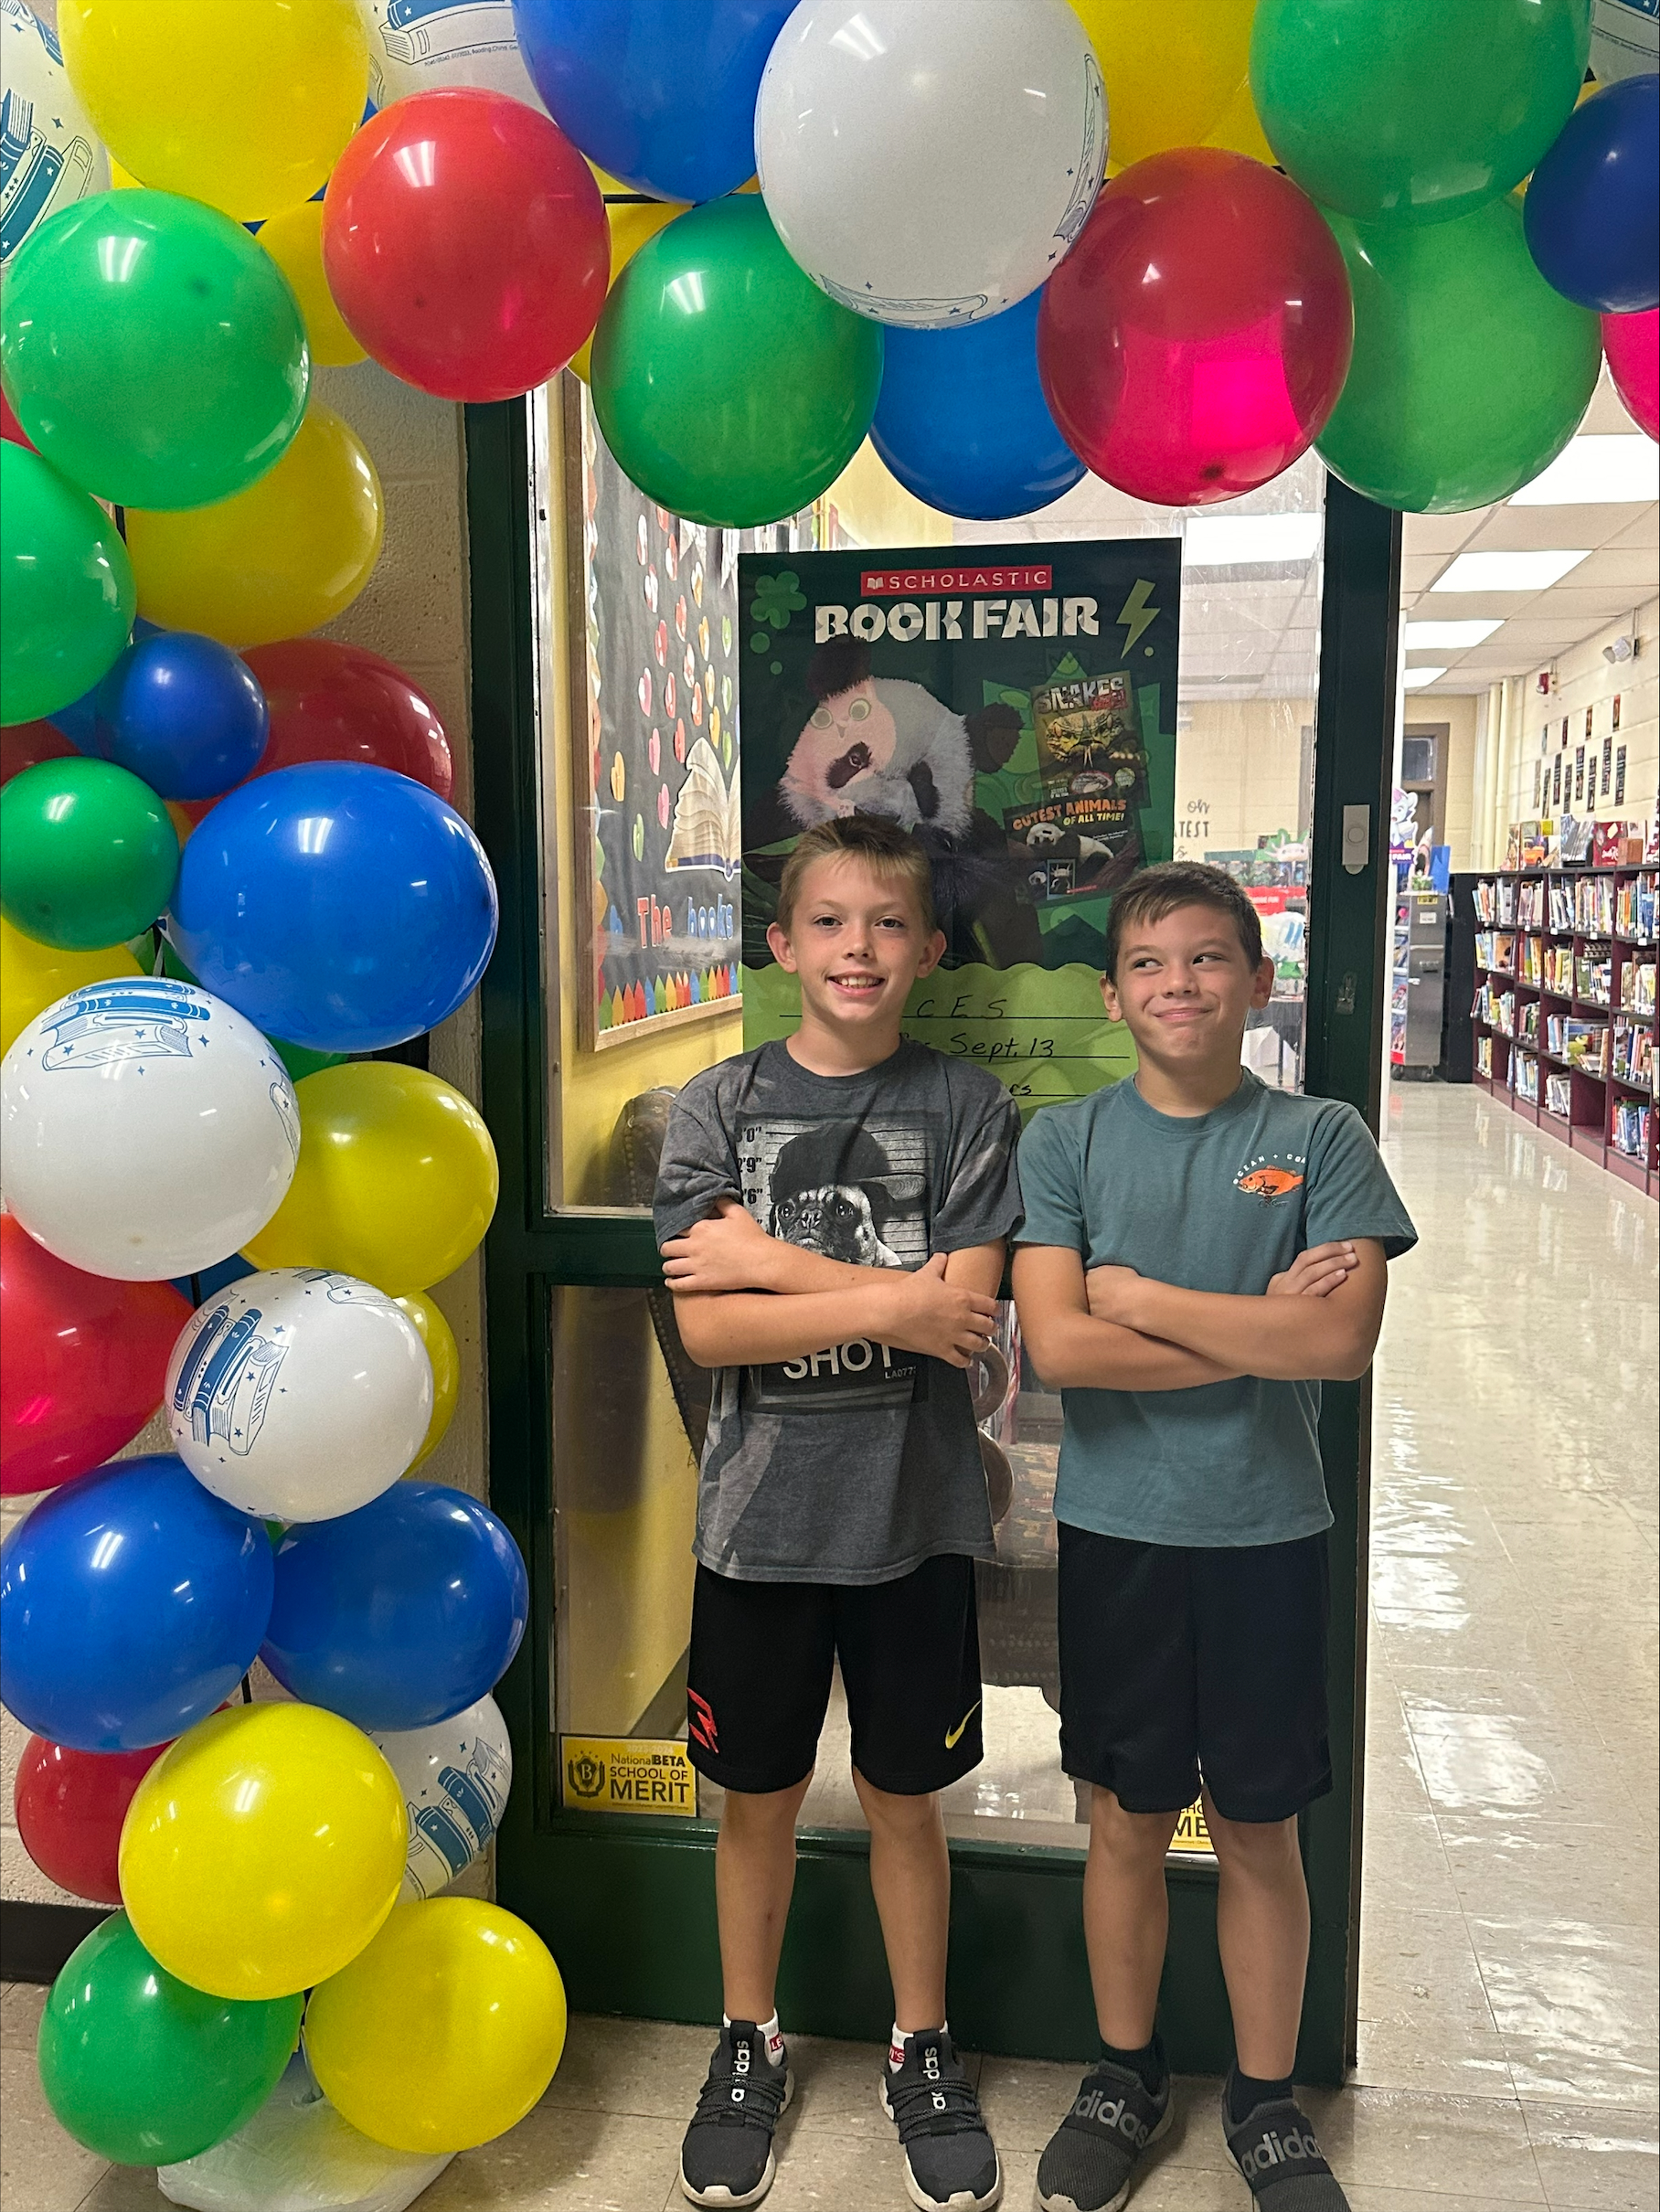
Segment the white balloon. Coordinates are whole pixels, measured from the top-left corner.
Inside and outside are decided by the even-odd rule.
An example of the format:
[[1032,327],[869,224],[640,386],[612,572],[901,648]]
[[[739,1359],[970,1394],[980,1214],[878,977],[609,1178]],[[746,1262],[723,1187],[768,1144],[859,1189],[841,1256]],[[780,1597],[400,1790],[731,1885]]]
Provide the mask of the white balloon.
[[455,86],[477,86],[501,92],[546,112],[531,80],[516,37],[512,0],[356,0],[368,37],[371,66],[369,94],[378,109],[418,92]]
[[246,1513],[303,1523],[334,1518],[367,1504],[397,1481],[417,1455],[431,1420],[434,1386],[429,1356],[413,1324],[388,1294],[353,1277],[317,1269],[283,1268],[242,1277],[205,1302],[179,1335],[167,1368],[164,1402],[176,1451],[205,1487]]
[[166,1280],[213,1267],[245,1245],[276,1212],[293,1180],[300,1143],[298,1111],[287,1072],[268,1042],[242,1015],[197,986],[161,977],[89,984],[55,1003],[21,1031],[0,1064],[0,1162],[5,1204],[30,1235],[56,1256],[91,1273],[129,1281]]
[[393,1769],[404,1792],[409,1825],[408,1856],[399,1901],[417,1901],[440,1892],[482,1854],[499,1824],[512,1781],[512,1752],[505,1720],[493,1698],[487,1695],[452,1718],[421,1729],[376,1734],[371,1738]]
[[109,158],[68,78],[55,31],[19,0],[0,0],[0,262],[7,261],[25,238],[47,217],[86,196],[110,189]]
[[1039,286],[1078,235],[1101,183],[1106,153],[1106,99],[1099,65],[1081,22],[1065,0],[801,0],[775,41],[761,80],[755,125],[758,177],[772,221],[793,260],[838,303],[885,324],[937,328],[973,322],[1009,308]]

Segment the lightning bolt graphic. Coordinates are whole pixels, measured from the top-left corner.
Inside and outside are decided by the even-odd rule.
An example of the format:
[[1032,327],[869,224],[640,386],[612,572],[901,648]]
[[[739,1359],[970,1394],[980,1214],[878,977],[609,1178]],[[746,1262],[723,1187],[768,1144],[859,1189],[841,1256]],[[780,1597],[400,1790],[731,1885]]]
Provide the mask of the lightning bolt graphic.
[[1126,627],[1127,633],[1124,646],[1126,655],[1162,611],[1149,603],[1154,587],[1150,581],[1141,579],[1133,586],[1117,619],[1118,623]]

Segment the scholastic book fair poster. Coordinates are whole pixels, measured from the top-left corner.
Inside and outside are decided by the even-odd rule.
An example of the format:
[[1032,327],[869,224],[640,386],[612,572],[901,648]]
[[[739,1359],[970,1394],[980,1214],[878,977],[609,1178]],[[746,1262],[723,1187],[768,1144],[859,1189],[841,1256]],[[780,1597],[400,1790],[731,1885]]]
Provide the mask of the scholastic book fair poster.
[[859,550],[740,557],[740,707],[744,739],[741,976],[747,1046],[790,1033],[800,1017],[796,982],[775,963],[766,941],[784,860],[801,831],[834,814],[880,814],[914,831],[931,856],[936,910],[948,944],[941,968],[915,986],[906,1031],[943,1052],[979,1059],[1006,1080],[1025,1113],[1117,1079],[1134,1065],[1127,1033],[1105,1017],[1099,989],[1111,896],[1140,866],[1172,856],[1180,584],[1180,539],[1145,539],[873,553]]

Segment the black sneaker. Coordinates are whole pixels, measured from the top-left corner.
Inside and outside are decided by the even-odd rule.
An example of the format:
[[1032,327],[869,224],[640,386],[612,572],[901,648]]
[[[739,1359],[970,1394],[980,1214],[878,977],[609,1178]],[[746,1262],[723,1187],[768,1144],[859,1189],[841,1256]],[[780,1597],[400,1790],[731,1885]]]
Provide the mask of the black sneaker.
[[1165,2133],[1174,2119],[1168,2073],[1156,2095],[1148,2091],[1137,2072],[1103,2059],[1084,2077],[1073,2105],[1041,2155],[1038,2175],[1038,2200],[1045,2212],[1118,2212],[1129,2200],[1135,2169],[1147,2146]]
[[679,2185],[689,2201],[703,2207],[737,2207],[754,2206],[764,2196],[774,2177],[773,2132],[793,2092],[786,2058],[775,2065],[769,2062],[765,2039],[754,2023],[739,2021],[724,2027],[693,2118],[683,2141]]
[[896,2123],[904,2153],[906,2189],[920,2212],[980,2212],[996,2204],[1003,2189],[1000,2164],[975,2094],[946,2030],[918,2032],[904,2037],[902,2065],[896,2070],[884,2062],[880,2093],[883,2111]]
[[1348,2201],[1321,2153],[1312,2124],[1291,2097],[1259,2105],[1239,2124],[1232,2122],[1230,2094],[1237,2068],[1230,2070],[1223,2090],[1222,2114],[1227,2147],[1250,2187],[1255,2206],[1262,2212],[1350,2212]]

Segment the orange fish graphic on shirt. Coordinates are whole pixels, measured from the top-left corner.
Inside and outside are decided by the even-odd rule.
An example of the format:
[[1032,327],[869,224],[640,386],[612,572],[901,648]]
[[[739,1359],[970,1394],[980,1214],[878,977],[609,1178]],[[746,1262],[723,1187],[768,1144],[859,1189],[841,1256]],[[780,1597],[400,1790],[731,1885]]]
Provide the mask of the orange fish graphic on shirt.
[[1270,1202],[1300,1186],[1304,1181],[1303,1175],[1280,1165],[1267,1164],[1246,1171],[1236,1179],[1236,1187],[1246,1195],[1260,1197],[1265,1202]]

